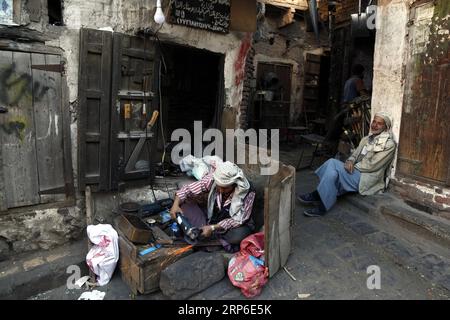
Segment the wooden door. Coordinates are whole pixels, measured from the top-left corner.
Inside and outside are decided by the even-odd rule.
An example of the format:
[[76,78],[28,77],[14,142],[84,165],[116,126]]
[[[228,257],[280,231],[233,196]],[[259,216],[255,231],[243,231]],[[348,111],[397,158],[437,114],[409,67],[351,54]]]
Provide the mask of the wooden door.
[[[427,3],[421,2],[412,10],[409,33],[410,37],[410,46],[409,61],[406,71],[407,78],[406,82],[407,86],[402,114],[398,162],[398,170],[399,174],[422,180],[450,185],[450,133],[450,126],[448,126],[448,117],[450,113],[449,86],[450,63],[448,45],[443,45],[447,40],[447,35],[433,32],[433,28],[437,28],[436,24],[440,21],[448,26],[448,21],[444,20],[441,14],[449,14],[446,0],[441,0],[436,3],[432,2]],[[434,10],[438,6],[442,10]]]
[[[79,140],[79,188],[83,191],[86,185],[91,185],[94,191],[102,191],[117,189],[119,182],[127,180],[150,177],[149,164],[152,160],[151,151],[155,139],[151,139],[155,133],[144,130],[146,124],[150,119],[153,111],[158,109],[158,72],[154,72],[158,65],[155,59],[155,48],[151,40],[122,34],[82,28],[81,33],[79,99],[80,103]],[[126,166],[141,137],[148,141],[142,146],[135,160],[131,169]]]
[[68,193],[68,182],[72,181],[66,177],[71,176],[71,169],[67,167],[71,162],[64,146],[68,143],[64,124],[67,124],[66,115],[62,108],[62,68],[61,59],[58,55],[8,51],[0,51],[0,104],[9,111],[0,115],[0,210],[11,208],[65,200]]
[[[163,68],[155,58],[156,52],[153,41],[147,38],[130,36],[116,33],[114,37],[113,50],[112,96],[113,108],[111,115],[111,155],[110,159],[111,175],[111,188],[116,189],[120,181],[145,178],[153,176],[153,157],[155,153],[156,139],[153,138],[158,127],[159,119],[151,130],[145,129],[147,123],[151,118],[153,111],[159,110],[158,75],[160,71],[159,68]],[[131,158],[134,151],[138,156],[133,159]],[[144,139],[144,144],[138,144],[140,139]]]
[[109,138],[111,106],[110,100],[111,72],[112,33],[110,32],[88,29],[81,29],[80,64],[79,91],[79,112],[78,135],[78,154],[79,186],[80,190],[84,190],[86,185],[90,185],[95,191],[105,190],[109,190]]

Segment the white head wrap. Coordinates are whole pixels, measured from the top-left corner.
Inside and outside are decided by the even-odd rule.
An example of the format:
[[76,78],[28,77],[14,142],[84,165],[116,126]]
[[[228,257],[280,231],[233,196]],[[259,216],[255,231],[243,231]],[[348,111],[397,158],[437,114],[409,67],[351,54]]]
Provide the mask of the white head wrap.
[[381,117],[384,121],[386,125],[386,131],[391,131],[392,129],[392,121],[390,115],[386,112],[382,111],[375,113],[375,116]]
[[237,218],[238,221],[242,213],[243,201],[250,188],[250,184],[243,172],[235,163],[227,161],[219,164],[213,174],[214,182],[208,198],[208,218],[212,216],[215,198],[216,198],[216,186],[230,186],[234,184],[236,185],[233,195],[229,212],[231,217]]

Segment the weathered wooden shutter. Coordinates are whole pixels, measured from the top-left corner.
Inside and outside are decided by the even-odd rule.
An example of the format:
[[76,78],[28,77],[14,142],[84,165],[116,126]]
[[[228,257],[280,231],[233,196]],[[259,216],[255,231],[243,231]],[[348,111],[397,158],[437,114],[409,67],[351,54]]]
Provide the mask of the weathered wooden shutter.
[[35,140],[36,136],[35,123],[33,117],[33,97],[32,93],[33,87],[31,72],[31,53],[6,51],[0,51],[0,95],[2,105],[8,107],[8,113],[0,114],[0,128],[1,150],[3,161],[3,176],[6,199],[6,208],[37,204],[40,203],[37,160]]
[[63,125],[68,126],[67,122],[69,110],[62,111],[62,83],[61,74],[63,70],[60,56],[39,54],[32,54],[31,58],[32,62],[33,88],[34,119],[36,131],[36,143],[37,161],[39,177],[39,191],[41,198],[41,202],[51,202],[65,199],[65,195],[69,193],[70,183],[65,177],[67,176],[71,177],[71,165],[65,169],[65,162],[69,161],[63,149],[64,144],[69,144],[70,138],[66,133]]
[[63,66],[60,56],[53,54],[7,51],[0,51],[0,104],[8,109],[7,113],[0,114],[0,210],[15,207],[60,201],[64,201],[69,194],[73,193],[70,148],[70,136],[68,131],[69,121],[69,112],[63,108]]
[[[116,189],[120,181],[145,178],[154,175],[148,170],[153,168],[153,156],[157,139],[153,138],[157,129],[157,123],[151,131],[144,129],[146,124],[150,119],[153,111],[158,109],[158,73],[154,71],[159,67],[159,62],[155,59],[156,51],[153,41],[144,38],[115,33],[114,37],[113,52],[112,96],[111,100],[114,107],[111,116],[111,140],[110,144],[111,152],[110,162],[111,172],[111,188]],[[135,149],[138,155],[134,160],[129,158]],[[139,148],[138,142],[142,138],[146,142]]]
[[86,185],[92,186],[94,191],[109,190],[109,141],[111,98],[111,63],[112,41],[112,33],[102,31],[87,29],[81,29],[79,96],[79,118],[78,135],[79,141],[78,145],[79,159],[78,167],[79,173],[79,189],[83,191]]
[[419,2],[412,8],[409,34],[410,46],[409,61],[406,67],[406,87],[400,132],[398,163],[398,173],[407,176],[421,180],[450,185],[450,128],[448,124],[448,116],[450,112],[449,93],[449,76],[450,72],[449,53],[449,46],[445,45],[448,35],[431,31],[439,29],[438,23],[449,26],[443,17],[450,12],[446,0],[435,1]]

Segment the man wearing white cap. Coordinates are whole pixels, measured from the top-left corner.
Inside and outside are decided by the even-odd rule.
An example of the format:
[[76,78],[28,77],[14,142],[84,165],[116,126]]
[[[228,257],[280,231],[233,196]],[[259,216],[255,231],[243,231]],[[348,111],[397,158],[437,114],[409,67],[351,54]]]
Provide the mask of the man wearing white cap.
[[358,192],[363,195],[373,195],[384,191],[387,187],[392,162],[395,154],[396,146],[392,133],[392,123],[388,114],[384,112],[380,112],[374,115],[371,125],[371,130],[368,136],[364,137],[352,155],[347,159],[345,163],[335,159],[330,159],[317,169],[315,173],[319,176],[320,182],[316,190],[310,193],[300,195],[296,198],[302,203],[307,204],[315,204],[317,207],[305,210],[304,215],[312,217],[323,216],[335,203],[338,196],[348,192]]
[[254,231],[254,226],[251,216],[255,193],[243,172],[237,165],[227,161],[217,165],[215,171],[207,175],[198,181],[185,186],[176,192],[174,203],[170,211],[171,217],[175,218],[177,212],[182,212],[188,219],[192,225],[202,229],[202,236],[207,238],[213,235],[219,239],[225,248],[230,248],[238,246],[243,239]]

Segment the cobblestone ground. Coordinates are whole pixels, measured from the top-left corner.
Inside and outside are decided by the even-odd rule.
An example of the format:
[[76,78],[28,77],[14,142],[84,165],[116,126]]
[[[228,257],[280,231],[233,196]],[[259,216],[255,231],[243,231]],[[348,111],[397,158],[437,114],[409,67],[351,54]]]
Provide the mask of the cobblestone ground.
[[[296,281],[282,268],[265,286],[260,296],[254,299],[269,300],[284,299],[288,300],[313,299],[450,299],[450,267],[449,260],[444,258],[438,250],[419,239],[417,243],[402,240],[370,220],[357,208],[345,201],[340,201],[325,217],[315,218],[305,217],[302,213],[305,208],[298,204],[295,210],[292,251],[287,263],[286,268]],[[233,287],[227,277],[221,281],[190,299],[216,299],[220,300],[245,299],[239,289]],[[144,296],[133,297],[117,274],[109,285],[98,289],[107,292],[104,299],[165,299],[160,293]],[[297,173],[297,193],[312,191],[318,180],[311,170],[303,170]],[[81,294],[82,290],[71,290],[61,287],[34,297],[31,299],[77,299]],[[368,289],[367,280],[370,275],[366,272],[369,266],[378,266],[380,270],[380,289]],[[289,158],[285,162],[295,164],[296,157]]]

